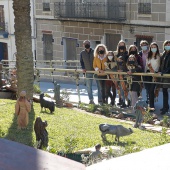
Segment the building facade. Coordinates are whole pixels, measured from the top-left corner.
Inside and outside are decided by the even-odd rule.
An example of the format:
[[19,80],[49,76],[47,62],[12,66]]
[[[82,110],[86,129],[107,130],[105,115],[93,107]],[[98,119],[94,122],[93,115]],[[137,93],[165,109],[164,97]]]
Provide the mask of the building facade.
[[[3,58],[3,60],[15,60],[16,58],[16,50],[15,39],[14,20],[13,1],[14,0],[0,0],[0,62]],[[35,2],[33,1],[31,1],[31,16],[32,34],[32,48],[34,57],[35,57],[36,51],[36,33],[35,24],[34,19],[35,21],[34,8],[35,10],[34,6]]]
[[14,30],[14,15],[11,15],[11,13],[13,13],[12,5],[12,1],[8,1],[4,0],[5,1],[0,1],[0,60],[4,59],[7,60],[11,57],[8,56],[13,56],[16,51],[15,47]]
[[60,59],[69,60],[79,59],[79,55],[82,48],[83,41],[87,39],[90,40],[93,48],[100,43],[105,43],[109,50],[116,50],[117,44],[122,38],[126,43],[127,47],[132,44],[136,44],[140,48],[139,44],[142,39],[148,40],[148,42],[157,41],[161,52],[163,42],[167,39],[170,39],[170,0],[35,0],[35,6],[36,8],[35,13],[37,29],[37,59],[54,60]]

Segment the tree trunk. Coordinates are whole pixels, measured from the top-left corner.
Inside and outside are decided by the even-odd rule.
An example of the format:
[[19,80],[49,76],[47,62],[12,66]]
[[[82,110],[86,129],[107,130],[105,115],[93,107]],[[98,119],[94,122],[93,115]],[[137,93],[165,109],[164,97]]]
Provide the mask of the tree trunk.
[[15,19],[14,20],[15,36],[15,40],[17,52],[16,57],[17,76],[18,84],[17,82],[18,91],[18,95],[24,89],[27,93],[27,97],[30,99],[34,98],[33,97],[33,87],[34,77],[33,58],[32,49],[31,30],[31,26],[30,7],[30,0],[13,0],[13,6]]

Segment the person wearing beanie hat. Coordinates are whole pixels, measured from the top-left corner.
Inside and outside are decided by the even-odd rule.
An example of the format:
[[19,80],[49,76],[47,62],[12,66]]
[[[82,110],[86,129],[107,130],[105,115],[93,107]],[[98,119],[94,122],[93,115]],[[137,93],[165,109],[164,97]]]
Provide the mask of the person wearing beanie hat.
[[18,129],[25,129],[27,126],[29,121],[29,117],[28,114],[31,110],[31,105],[29,101],[27,100],[26,95],[26,91],[21,91],[18,99],[17,100],[15,107],[15,112],[17,116],[17,119]]

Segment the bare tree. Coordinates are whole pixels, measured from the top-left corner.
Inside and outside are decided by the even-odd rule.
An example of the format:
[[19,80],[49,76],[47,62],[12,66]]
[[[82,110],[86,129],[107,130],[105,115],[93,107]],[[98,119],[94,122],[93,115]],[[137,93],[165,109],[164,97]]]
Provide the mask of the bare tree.
[[30,0],[13,0],[13,6],[15,19],[14,20],[15,36],[15,40],[17,52],[16,57],[17,76],[18,82],[17,84],[18,88],[18,94],[23,90],[25,90],[27,93],[27,97],[30,99],[34,98],[33,97],[33,86],[34,78],[33,59],[32,48],[31,33],[31,29],[30,4]]

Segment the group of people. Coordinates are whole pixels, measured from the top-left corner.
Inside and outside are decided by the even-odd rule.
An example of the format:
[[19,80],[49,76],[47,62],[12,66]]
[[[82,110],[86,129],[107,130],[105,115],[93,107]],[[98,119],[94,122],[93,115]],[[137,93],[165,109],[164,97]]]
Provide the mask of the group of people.
[[[140,76],[131,74],[134,73],[143,73],[141,72],[150,73],[157,73],[161,75],[168,74],[170,73],[170,40],[166,40],[163,44],[163,52],[164,53],[160,54],[158,45],[155,41],[150,44],[145,40],[140,41],[141,52],[137,50],[139,49],[134,45],[130,45],[127,50],[125,41],[121,40],[118,43],[116,51],[108,51],[107,47],[103,44],[98,44],[94,50],[90,46],[90,41],[86,39],[83,43],[84,49],[80,54],[80,62],[82,69],[86,76],[86,83],[89,100],[89,104],[94,104],[92,89],[93,78],[95,79],[97,84],[98,92],[98,103],[101,104],[108,103],[108,96],[111,100],[111,105],[115,105],[116,91],[118,92],[119,98],[119,102],[116,104],[123,108],[128,106],[134,107],[138,99],[141,94],[142,88],[146,88],[147,102],[151,112],[155,111],[154,99],[158,96],[158,92],[162,87],[163,95],[163,107],[161,110],[161,114],[164,115],[169,110],[168,97],[168,91],[170,80],[168,77],[142,76],[144,81],[143,83]],[[131,83],[127,83],[127,74],[131,77],[132,81]],[[121,74],[108,74],[108,72],[118,72]],[[96,71],[96,74],[87,71]],[[130,100],[128,97],[130,93]]]

